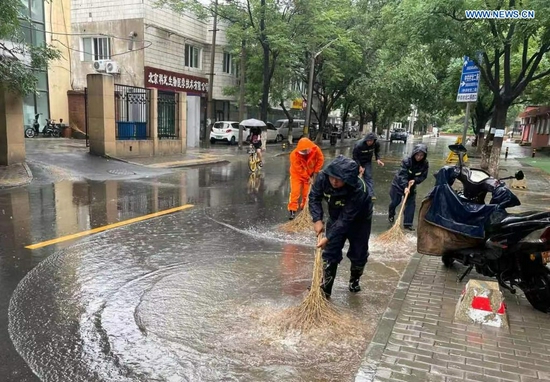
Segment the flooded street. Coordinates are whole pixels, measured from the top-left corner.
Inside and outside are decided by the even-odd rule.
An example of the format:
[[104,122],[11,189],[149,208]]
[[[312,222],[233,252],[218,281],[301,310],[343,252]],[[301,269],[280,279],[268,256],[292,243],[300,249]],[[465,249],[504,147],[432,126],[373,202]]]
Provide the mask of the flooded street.
[[[345,258],[339,267],[331,302],[351,315],[357,329],[343,334],[317,332],[309,335],[280,331],[275,320],[278,313],[301,302],[312,278],[314,232],[292,235],[281,232],[276,226],[287,221],[286,203],[289,193],[287,156],[270,158],[259,174],[250,175],[244,160],[223,165],[183,169],[165,174],[134,177],[105,180],[61,180],[37,182],[26,188],[0,191],[0,287],[3,292],[0,298],[0,340],[7,344],[1,351],[0,373],[10,381],[280,381],[352,381],[378,323],[416,246],[414,236],[402,250],[393,251],[371,244],[371,255],[362,281],[363,291],[354,295],[347,291],[350,261]],[[382,154],[387,166],[374,168],[376,199],[373,236],[387,229],[388,188],[404,154],[412,152],[412,139],[407,145],[382,143]],[[189,209],[33,250],[24,246],[188,204]],[[429,140],[431,174],[443,165],[450,140]],[[417,205],[434,184],[432,175],[418,189]],[[339,154],[351,155],[349,147],[325,152],[327,162]]]

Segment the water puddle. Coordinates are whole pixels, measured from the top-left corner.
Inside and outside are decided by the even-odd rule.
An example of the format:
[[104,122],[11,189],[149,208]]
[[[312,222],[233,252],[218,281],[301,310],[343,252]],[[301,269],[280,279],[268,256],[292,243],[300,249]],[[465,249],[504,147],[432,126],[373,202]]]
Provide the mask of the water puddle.
[[198,210],[183,214],[176,214],[91,237],[61,251],[41,263],[19,284],[10,303],[10,335],[17,349],[38,376],[45,381],[206,381],[351,380],[379,320],[412,253],[411,249],[394,252],[373,245],[363,284],[364,291],[354,296],[347,291],[349,262],[345,259],[339,269],[331,303],[344,311],[349,324],[310,332],[282,331],[280,325],[281,311],[300,304],[311,281],[314,238],[311,233],[289,235],[274,229],[272,225],[252,227],[216,219],[218,224],[212,224],[213,218]]

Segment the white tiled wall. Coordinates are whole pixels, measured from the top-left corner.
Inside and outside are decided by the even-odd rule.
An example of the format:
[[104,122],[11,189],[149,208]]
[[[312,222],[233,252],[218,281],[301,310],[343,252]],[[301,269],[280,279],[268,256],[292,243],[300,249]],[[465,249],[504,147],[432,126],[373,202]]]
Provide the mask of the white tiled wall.
[[112,20],[143,18],[144,14],[143,0],[125,0],[121,1],[103,0],[72,0],[71,15],[72,23],[91,22],[96,22]]
[[[129,55],[118,56],[117,60],[123,63],[124,71],[121,75],[126,82],[137,82],[141,85],[142,79],[137,80],[135,74],[143,74],[143,65],[171,71],[208,78],[210,70],[210,47],[212,35],[212,20],[204,21],[198,20],[190,15],[180,15],[166,8],[153,8],[154,0],[127,0],[116,2],[109,0],[72,0],[72,14],[73,32],[85,33],[93,29],[96,33],[99,26],[106,28],[102,33],[125,38],[129,36],[119,34],[126,28],[121,28],[118,24],[130,19],[143,19],[143,28],[138,39],[143,39],[147,47],[143,52],[143,58],[136,60]],[[223,87],[237,84],[237,78],[233,75],[223,73],[223,57],[224,47],[227,43],[223,23],[219,23],[218,26],[213,98],[220,100],[234,100],[235,97],[223,96]],[[202,65],[201,69],[184,67],[185,43],[189,43],[202,48]],[[84,85],[85,73],[91,71],[88,67],[74,59],[72,64],[77,66],[75,82],[80,86]],[[124,45],[123,39],[118,42]],[[73,43],[79,40],[73,38]]]

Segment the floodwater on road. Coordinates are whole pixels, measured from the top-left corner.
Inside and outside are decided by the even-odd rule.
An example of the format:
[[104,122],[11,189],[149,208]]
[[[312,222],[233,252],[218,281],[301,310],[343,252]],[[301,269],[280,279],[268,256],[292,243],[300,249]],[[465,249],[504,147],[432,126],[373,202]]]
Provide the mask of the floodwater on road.
[[[9,335],[16,350],[7,345],[0,350],[0,359],[14,360],[18,352],[24,361],[0,364],[0,373],[15,381],[32,380],[32,372],[42,381],[252,381],[299,380],[340,381],[353,380],[365,350],[416,246],[413,236],[402,247],[371,245],[369,262],[362,283],[363,291],[357,294],[348,293],[349,262],[346,258],[339,267],[331,302],[350,315],[356,329],[343,333],[334,328],[305,334],[281,331],[275,321],[283,310],[301,303],[311,280],[315,239],[312,232],[290,235],[276,229],[287,218],[288,180],[288,158],[282,157],[266,159],[266,165],[258,174],[249,174],[245,161],[211,167],[191,168],[167,174],[133,174],[126,179],[118,164],[94,168],[94,180],[78,181],[55,172],[55,182],[39,181],[27,188],[0,193],[0,287],[7,292],[0,299],[1,316],[9,316]],[[383,143],[384,168],[374,167],[376,194],[373,228],[374,235],[387,229],[388,190],[403,155],[411,152],[414,142],[404,144]],[[194,208],[32,251],[23,246],[190,203]],[[443,164],[449,140],[429,141],[431,174]],[[434,183],[431,176],[418,189],[417,206]],[[0,319],[0,338],[9,343],[6,318]],[[349,147],[326,152],[327,162],[340,153],[350,155]],[[120,175],[120,179],[99,180],[105,170]],[[40,168],[37,174],[48,171]]]
[[351,313],[356,321],[356,330],[332,338],[330,332],[315,332],[309,335],[281,332],[270,317],[290,306],[299,304],[311,280],[314,240],[306,235],[279,241],[271,228],[233,227],[214,222],[232,213],[232,208],[218,210],[214,219],[206,209],[180,213],[92,237],[52,255],[30,272],[16,290],[10,304],[10,333],[15,346],[36,374],[44,381],[156,381],[237,380],[241,381],[298,380],[350,380],[357,368],[377,320],[385,308],[411,253],[398,253],[391,259],[373,247],[362,294],[352,295],[347,291],[348,263],[342,262],[333,295],[333,303]]

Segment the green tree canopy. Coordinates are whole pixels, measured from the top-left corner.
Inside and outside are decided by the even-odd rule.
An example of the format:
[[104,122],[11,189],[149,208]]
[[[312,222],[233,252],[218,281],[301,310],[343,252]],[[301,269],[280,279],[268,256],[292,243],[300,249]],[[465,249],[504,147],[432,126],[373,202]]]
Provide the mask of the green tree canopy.
[[28,19],[24,13],[25,9],[20,1],[16,0],[0,1],[0,82],[8,89],[14,92],[24,95],[34,92],[37,86],[37,77],[33,74],[37,71],[46,70],[50,61],[60,57],[59,52],[50,46],[45,45],[39,46],[34,46],[25,42],[24,36],[22,22]]

